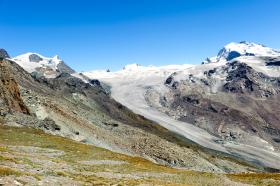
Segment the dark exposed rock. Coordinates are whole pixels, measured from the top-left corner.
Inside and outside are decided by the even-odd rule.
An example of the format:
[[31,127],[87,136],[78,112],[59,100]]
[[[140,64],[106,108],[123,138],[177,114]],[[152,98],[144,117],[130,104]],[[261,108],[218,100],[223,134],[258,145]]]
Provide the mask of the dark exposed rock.
[[190,103],[194,105],[198,105],[199,103],[199,99],[201,98],[197,95],[187,95],[189,96],[185,96],[181,99],[183,99],[183,103],[184,102]]
[[96,79],[92,79],[91,81],[90,79],[90,82],[92,85],[101,86],[101,85],[100,81]]
[[280,143],[280,138],[273,138],[273,141],[277,143]]
[[171,76],[170,76],[166,79],[165,83],[166,85],[170,85],[173,81],[173,77]]
[[75,70],[74,70],[63,62],[62,60],[57,66],[59,72],[63,73],[67,73],[70,74],[75,73]]
[[196,95],[192,94],[193,95],[181,96],[176,97],[174,101],[171,105],[171,110],[175,110],[179,107],[183,109],[186,114],[181,116],[179,120],[185,121],[191,123],[195,123],[199,124],[198,118],[204,117],[209,125],[204,129],[206,129],[213,134],[217,134],[216,130],[221,123],[236,123],[240,125],[246,126],[247,130],[255,129],[250,125],[253,123],[258,121],[254,121],[250,118],[241,112],[235,109],[230,108],[227,106],[221,103],[204,98],[200,95]]
[[41,57],[35,54],[31,54],[30,56],[29,54],[29,61],[32,62],[37,62],[37,63],[43,60]]
[[176,81],[174,81],[174,77],[172,77],[176,74],[174,74],[170,75],[167,79],[166,78],[165,85],[169,86],[174,89],[176,89],[179,83]]
[[269,66],[280,66],[280,61],[276,61],[272,62],[266,62],[266,65]]
[[226,59],[228,61],[229,61],[233,59],[241,56],[241,54],[235,51],[231,51],[231,53],[230,51]]
[[210,84],[207,79],[200,79],[200,80],[204,85],[209,86]]
[[208,71],[205,71],[204,74],[211,77],[215,72],[216,74],[217,68],[215,68]]
[[0,49],[0,59],[9,58],[10,58],[10,57],[6,50],[4,49]]
[[39,128],[43,128],[44,130],[59,131],[61,130],[60,126],[55,123],[55,121],[48,117],[46,118],[39,124]]
[[270,77],[260,72],[258,72],[253,69],[249,66],[243,63],[235,62],[228,64],[228,69],[234,69],[232,70],[228,70],[228,75],[226,79],[227,83],[223,86],[223,88],[225,92],[239,93],[248,93],[253,94],[260,97],[268,97],[272,95],[278,94],[280,91],[280,78],[278,78]]
[[102,123],[107,126],[118,127],[120,125],[118,123],[104,122]]

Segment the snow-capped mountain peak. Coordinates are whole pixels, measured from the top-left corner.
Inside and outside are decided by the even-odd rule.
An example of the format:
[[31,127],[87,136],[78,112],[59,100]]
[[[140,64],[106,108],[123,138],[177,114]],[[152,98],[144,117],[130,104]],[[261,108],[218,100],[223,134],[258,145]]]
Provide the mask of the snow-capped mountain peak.
[[52,70],[56,70],[57,69],[57,65],[62,62],[56,54],[53,58],[45,57],[37,53],[33,53],[29,52],[30,53],[23,54],[18,56],[12,59],[15,61],[24,68],[26,68],[27,71],[32,72],[38,67],[48,67],[54,69]]
[[58,55],[56,55],[53,57],[46,57],[36,53],[29,52],[18,56],[14,58],[11,59],[20,65],[20,66],[30,73],[35,72],[39,73],[44,76],[48,78],[52,78],[57,76],[60,72],[66,71],[70,73],[71,73],[75,72],[69,67],[60,59]]
[[238,43],[232,42],[226,45],[219,51],[218,55],[210,58],[208,58],[202,63],[221,62],[225,62],[230,61],[233,59],[244,56],[250,56],[275,57],[279,57],[280,55],[280,51],[278,50],[273,49],[257,43],[243,41]]

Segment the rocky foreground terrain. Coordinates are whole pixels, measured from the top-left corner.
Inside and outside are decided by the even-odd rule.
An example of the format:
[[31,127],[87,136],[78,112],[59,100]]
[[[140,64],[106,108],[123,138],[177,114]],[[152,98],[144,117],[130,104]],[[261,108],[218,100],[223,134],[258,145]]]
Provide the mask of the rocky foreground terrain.
[[[168,118],[174,118],[179,122],[189,122],[198,128],[193,135],[194,139],[199,139],[208,144],[208,147],[177,131],[171,130],[168,125],[164,126],[160,116],[157,121],[141,112],[117,95],[128,92],[121,85],[116,90],[116,84],[112,83],[103,76],[77,73],[56,56],[50,59],[32,52],[12,59],[4,49],[0,51],[0,76],[1,82],[0,94],[1,98],[0,139],[0,184],[9,185],[112,185],[204,185],[208,183],[212,185],[279,184],[279,177],[277,173],[270,174],[265,172],[277,172],[277,161],[274,166],[244,158],[239,154],[229,153],[221,148],[220,144],[226,141],[251,145],[254,140],[261,143],[256,143],[254,147],[267,149],[274,152],[277,157],[279,133],[271,132],[278,127],[277,123],[278,119],[277,113],[278,105],[278,79],[255,71],[245,64],[233,62],[219,70],[227,72],[227,79],[228,85],[224,85],[224,90],[218,87],[219,99],[232,100],[236,105],[228,103],[232,107],[242,107],[246,106],[257,112],[252,105],[262,105],[264,109],[259,109],[259,117],[251,117],[236,109],[225,109],[228,115],[222,115],[225,106],[225,102],[214,101],[196,94],[189,98],[182,94],[188,94],[192,91],[186,91],[186,79],[178,80],[175,73],[177,66],[171,66],[164,70],[157,71],[159,81],[164,88],[160,93],[147,83],[144,88],[145,92],[134,90],[134,96],[132,100],[147,111],[151,108],[156,109],[157,113],[165,113]],[[204,81],[200,80],[193,90],[208,90]],[[237,95],[246,95],[243,105],[232,98]],[[247,86],[248,82],[242,78],[256,78],[255,84]],[[129,68],[123,70],[134,76],[133,69]],[[272,66],[276,59],[271,59],[267,64]],[[262,119],[267,122],[267,131],[263,126]],[[145,71],[146,77],[156,78]],[[235,125],[229,124],[238,117]],[[202,110],[211,107],[210,112]],[[251,98],[260,102],[250,102]],[[183,69],[187,69],[191,66],[186,65]],[[232,95],[226,98],[221,95]],[[268,109],[276,109],[275,113]],[[234,129],[242,131],[238,134]],[[237,68],[238,72],[230,71]],[[193,109],[193,103],[198,105]],[[217,139],[214,144],[211,139]],[[136,84],[138,88],[143,86]],[[256,86],[260,88],[255,91]],[[211,72],[204,73],[215,74]]]

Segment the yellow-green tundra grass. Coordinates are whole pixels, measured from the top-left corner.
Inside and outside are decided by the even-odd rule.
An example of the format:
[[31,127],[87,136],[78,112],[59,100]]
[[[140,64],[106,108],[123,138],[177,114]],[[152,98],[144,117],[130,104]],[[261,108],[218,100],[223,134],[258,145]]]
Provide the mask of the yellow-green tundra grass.
[[0,125],[0,185],[97,185],[170,185],[174,186],[179,185],[213,185],[217,186],[222,185],[280,185],[280,174],[249,173],[245,174],[214,174],[175,169],[158,165],[142,158],[129,156],[112,152],[104,149],[89,145],[76,142],[65,138],[44,133],[42,131],[29,128],[14,128]]

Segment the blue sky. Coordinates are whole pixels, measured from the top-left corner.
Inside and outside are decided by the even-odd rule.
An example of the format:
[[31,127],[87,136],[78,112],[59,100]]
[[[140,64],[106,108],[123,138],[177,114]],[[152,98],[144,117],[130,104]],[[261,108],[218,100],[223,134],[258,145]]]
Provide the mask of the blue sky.
[[117,70],[130,63],[138,63],[142,65],[158,65],[192,63],[199,63],[207,57],[215,55],[221,47],[232,41],[238,42],[243,40],[261,43],[274,48],[280,48],[280,16],[279,12],[280,6],[280,0],[87,0],[72,1],[56,0],[0,0],[1,15],[0,20],[0,48],[4,48],[13,56],[28,52],[36,52],[46,56],[51,56],[58,54],[65,62],[78,71],[85,71],[99,69],[108,69]]

